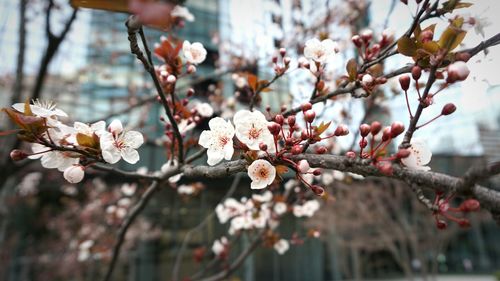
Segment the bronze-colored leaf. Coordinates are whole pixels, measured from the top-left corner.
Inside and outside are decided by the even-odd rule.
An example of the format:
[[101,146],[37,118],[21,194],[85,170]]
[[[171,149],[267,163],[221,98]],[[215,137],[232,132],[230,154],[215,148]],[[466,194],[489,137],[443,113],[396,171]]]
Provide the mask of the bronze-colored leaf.
[[349,80],[350,81],[355,81],[357,76],[357,68],[358,66],[356,60],[353,58],[347,62],[346,69],[348,74]]
[[278,165],[274,168],[276,168],[276,171],[279,176],[280,176],[288,172],[288,170],[289,170],[287,166],[282,165]]
[[128,12],[129,10],[129,0],[71,0],[70,3],[73,7],[86,8],[104,10],[118,12]]
[[406,56],[411,56],[411,57],[415,55],[417,48],[417,46],[414,40],[406,36],[404,36],[399,39],[397,44],[398,48],[398,52]]
[[422,44],[423,49],[424,49],[429,53],[433,54],[437,52],[440,48],[439,44],[437,42],[433,41],[429,41]]
[[257,88],[258,84],[257,82],[258,80],[257,76],[252,74],[248,74],[247,81],[250,88],[255,92]]
[[321,122],[321,123],[317,128],[316,130],[318,134],[319,135],[320,135],[327,130],[331,123],[331,121],[327,123]]
[[79,133],[76,136],[77,141],[80,146],[89,147],[94,147],[95,145],[94,138],[91,136],[85,134]]

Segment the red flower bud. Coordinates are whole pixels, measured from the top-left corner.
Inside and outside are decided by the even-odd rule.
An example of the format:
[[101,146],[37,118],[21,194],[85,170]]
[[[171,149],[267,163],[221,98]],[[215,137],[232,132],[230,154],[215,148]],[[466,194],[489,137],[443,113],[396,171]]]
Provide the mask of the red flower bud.
[[285,139],[285,144],[288,146],[292,146],[294,143],[294,139],[289,137]]
[[284,119],[283,115],[279,114],[277,115],[276,115],[274,119],[276,120],[274,121],[280,125],[283,125],[284,121]]
[[390,139],[391,137],[391,128],[389,127],[385,127],[383,131],[382,140],[383,141],[385,142],[386,141]]
[[268,148],[266,144],[264,143],[260,143],[259,145],[259,149],[263,151],[267,151],[267,147]]
[[408,75],[404,75],[399,77],[399,81],[401,88],[405,91],[407,91],[409,89],[410,83],[410,76]]
[[23,151],[16,149],[11,151],[10,156],[13,161],[20,161],[26,159],[28,156],[28,154]]
[[455,112],[456,111],[456,107],[453,103],[449,103],[445,105],[442,109],[442,110],[441,114],[444,115],[449,115]]
[[369,134],[371,129],[370,125],[366,124],[362,124],[361,126],[360,124],[359,130],[362,137],[366,137]]
[[308,102],[304,103],[301,106],[302,111],[304,112],[310,110],[312,108],[312,104]]
[[336,129],[334,133],[335,136],[344,136],[348,134],[349,134],[349,130],[346,128],[348,127],[342,124],[340,124]]
[[411,72],[412,76],[414,80],[418,80],[421,76],[422,71],[421,67],[417,66],[413,66]]
[[305,140],[309,138],[309,134],[308,134],[307,130],[303,129],[301,133],[301,140]]
[[290,127],[294,127],[294,126],[296,122],[296,117],[293,115],[289,116],[288,116],[287,120],[288,124]]
[[436,223],[437,228],[441,230],[443,230],[447,228],[447,223],[445,221],[441,220],[437,220]]
[[358,48],[360,48],[362,45],[362,41],[360,36],[358,35],[354,35],[351,40],[352,40],[353,44]]
[[391,138],[394,138],[401,134],[404,130],[405,129],[403,123],[399,122],[394,122],[391,126]]
[[361,139],[359,143],[360,148],[364,148],[366,147],[368,143],[366,139]]
[[313,171],[313,175],[316,176],[318,176],[322,174],[322,171],[320,169],[316,169]]
[[272,59],[272,61],[275,65],[278,61],[278,57],[277,56],[273,56]]
[[382,128],[382,126],[380,122],[376,121],[375,121],[373,122],[372,122],[370,127],[371,129],[371,134],[374,135],[378,134]]
[[350,158],[354,158],[356,157],[356,153],[353,151],[350,151],[346,152],[346,157]]
[[474,212],[479,210],[480,208],[480,204],[477,200],[473,199],[466,199],[459,207],[459,209],[464,212]]
[[314,120],[316,115],[314,111],[310,110],[309,110],[304,113],[304,117],[307,122],[312,123]]
[[315,194],[319,196],[323,196],[325,192],[324,188],[318,185],[313,185],[312,184],[311,189]]
[[422,31],[420,35],[421,41],[424,43],[431,41],[432,41],[434,33],[430,30],[424,30],[426,31]]
[[269,122],[268,124],[268,128],[271,133],[271,134],[275,135],[275,136],[280,134],[281,128],[281,127],[278,123],[274,122]]
[[400,159],[403,158],[405,158],[409,156],[411,152],[409,151],[411,150],[405,149],[401,149],[397,152],[396,157]]
[[323,154],[327,152],[327,148],[323,146],[319,146],[321,147],[316,148],[316,153],[319,154]]
[[302,146],[300,145],[294,145],[291,150],[291,152],[293,155],[297,155],[301,153],[302,153]]
[[190,88],[187,92],[187,97],[192,97],[190,96],[194,95],[195,91],[193,88]]
[[280,48],[279,51],[280,54],[283,58],[286,54],[286,49],[284,48]]

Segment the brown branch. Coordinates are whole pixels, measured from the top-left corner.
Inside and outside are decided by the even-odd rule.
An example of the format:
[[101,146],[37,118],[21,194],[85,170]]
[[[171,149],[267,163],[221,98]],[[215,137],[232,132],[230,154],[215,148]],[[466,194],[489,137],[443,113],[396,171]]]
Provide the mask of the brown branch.
[[110,173],[123,177],[131,179],[142,179],[158,181],[162,178],[153,174],[142,174],[135,172],[122,170],[114,167],[102,165],[103,164],[95,164],[91,166],[90,167],[96,170],[98,170]]

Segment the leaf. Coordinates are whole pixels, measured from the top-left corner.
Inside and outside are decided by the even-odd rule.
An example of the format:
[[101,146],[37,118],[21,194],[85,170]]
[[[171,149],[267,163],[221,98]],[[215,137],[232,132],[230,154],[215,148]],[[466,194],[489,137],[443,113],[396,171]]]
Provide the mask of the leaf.
[[398,48],[398,52],[406,56],[414,56],[416,52],[417,48],[417,46],[414,40],[406,36],[404,36],[400,38],[397,43]]
[[350,81],[355,81],[357,76],[357,63],[355,59],[353,58],[347,62],[346,68],[349,78]]
[[127,0],[75,0],[71,0],[70,3],[73,7],[77,7],[104,10],[118,12],[128,12],[129,10],[129,1]]
[[76,136],[77,141],[80,146],[89,147],[93,147],[97,144],[94,142],[94,138],[91,136],[85,135],[87,134],[78,133]]
[[248,74],[247,80],[248,84],[253,91],[254,92],[256,91],[258,84],[257,82],[258,80],[257,76],[252,74]]
[[422,48],[426,50],[428,52],[433,54],[437,52],[440,48],[439,44],[436,42],[434,41],[431,41],[423,43]]
[[33,115],[29,101],[29,99],[26,99],[26,100],[24,104],[24,115],[29,116],[33,116]]
[[331,123],[331,121],[327,123],[321,122],[321,123],[317,128],[316,130],[318,134],[319,135],[320,135],[325,131],[327,130]]
[[440,47],[446,49],[450,51],[456,48],[463,40],[466,34],[466,32],[456,27],[449,26],[444,32],[443,32],[440,38],[438,43]]
[[278,165],[274,168],[276,168],[276,171],[279,176],[280,176],[288,172],[288,170],[289,170],[287,166],[282,165]]

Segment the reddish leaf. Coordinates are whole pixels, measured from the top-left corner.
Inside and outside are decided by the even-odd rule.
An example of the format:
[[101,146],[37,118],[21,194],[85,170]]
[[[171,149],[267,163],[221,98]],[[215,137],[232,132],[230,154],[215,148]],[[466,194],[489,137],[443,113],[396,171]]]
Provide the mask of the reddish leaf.
[[358,67],[355,59],[354,58],[349,60],[346,66],[346,68],[348,75],[350,81],[355,81],[357,76],[357,67]]
[[256,76],[252,74],[248,74],[247,80],[248,84],[253,91],[254,93],[257,89],[258,83],[257,84],[258,79],[257,76]]
[[287,166],[282,165],[278,165],[274,168],[276,168],[276,171],[279,176],[280,176],[288,172],[288,170],[289,170]]

